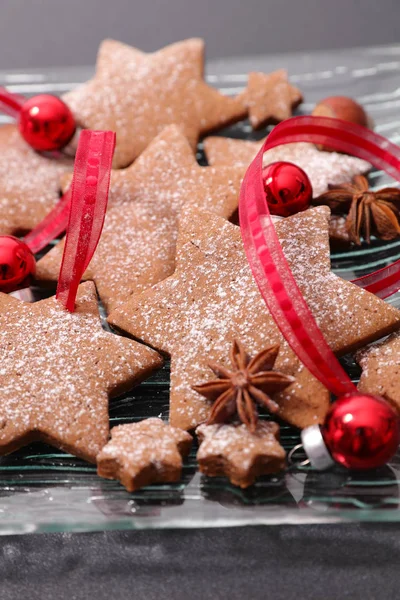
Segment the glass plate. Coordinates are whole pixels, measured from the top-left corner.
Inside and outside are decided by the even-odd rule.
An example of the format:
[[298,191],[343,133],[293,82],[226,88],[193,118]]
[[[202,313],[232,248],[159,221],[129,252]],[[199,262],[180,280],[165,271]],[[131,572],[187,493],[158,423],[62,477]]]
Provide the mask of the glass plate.
[[[356,520],[379,521],[400,520],[400,453],[386,468],[360,475],[338,469],[320,474],[307,467],[260,479],[253,487],[244,491],[230,485],[222,478],[208,479],[198,473],[195,460],[196,447],[184,464],[182,482],[172,485],[155,485],[129,495],[119,483],[98,478],[94,466],[41,444],[34,444],[0,460],[0,534],[168,527],[183,528],[288,523],[297,524]],[[398,114],[400,103],[400,46],[324,53],[217,61],[209,65],[208,80],[227,94],[236,94],[244,87],[248,70],[271,70],[286,66],[293,81],[300,86],[307,100],[300,111],[309,112],[314,102],[325,96],[343,94],[355,97],[364,104],[376,123],[376,130],[395,142],[399,141],[400,121]],[[127,395],[110,402],[110,425],[135,421],[151,416],[168,417],[169,365]],[[94,70],[80,67],[56,70],[0,73],[0,83],[21,94],[62,93],[88,78]],[[400,256],[400,241],[385,244],[374,240],[371,246],[331,255],[334,271],[347,279],[387,264]],[[223,132],[238,138],[257,139],[266,132],[254,135],[246,122]],[[288,450],[300,441],[298,431],[282,423],[282,444]],[[343,362],[356,382],[359,372],[349,357]],[[378,171],[372,174],[374,185],[390,181]],[[199,143],[199,160],[203,162],[202,147]],[[395,295],[390,301],[399,305],[399,297]]]

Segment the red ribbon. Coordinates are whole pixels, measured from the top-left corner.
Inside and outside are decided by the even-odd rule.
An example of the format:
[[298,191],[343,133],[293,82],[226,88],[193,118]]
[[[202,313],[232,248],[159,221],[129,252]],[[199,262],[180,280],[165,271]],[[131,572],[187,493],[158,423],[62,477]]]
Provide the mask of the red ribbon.
[[24,241],[27,245],[33,254],[39,252],[49,244],[53,240],[60,236],[65,230],[67,226],[69,217],[70,208],[71,193],[69,189],[62,197],[51,212],[43,219],[39,225],[34,228],[31,232],[24,237]]
[[[270,312],[284,337],[298,357],[314,376],[333,393],[338,396],[348,393],[353,393],[357,390],[333,353],[319,328],[298,287],[283,252],[271,217],[262,182],[262,165],[264,152],[278,145],[297,142],[312,142],[329,146],[339,151],[355,155],[367,161],[400,181],[400,148],[379,135],[360,126],[332,118],[304,116],[290,119],[276,126],[270,134],[247,171],[241,189],[239,209],[242,237],[247,257],[257,284]],[[400,286],[400,260],[391,265],[353,282],[383,297],[398,290]]]
[[338,396],[348,393],[354,393],[356,388],[338,361],[327,343],[298,287],[281,247],[270,213],[265,196],[262,180],[262,163],[265,150],[271,147],[266,140],[247,171],[241,188],[239,208],[240,223],[243,241],[248,260],[257,284],[270,312],[284,337],[301,361],[315,377],[333,393]]
[[5,87],[0,87],[0,111],[12,117],[12,118],[17,119],[20,112],[22,106],[26,99],[22,96],[9,92]]
[[77,291],[83,274],[87,268],[99,241],[104,221],[107,205],[113,156],[116,138],[115,133],[110,131],[97,131],[83,130],[80,135],[78,147],[75,159],[74,171],[71,189],[71,199],[69,219],[63,256],[56,295],[56,297],[70,313],[74,311]]
[[[379,169],[383,170],[395,179],[400,182],[400,147],[394,144],[382,136],[361,126],[337,119],[325,117],[302,116],[289,119],[277,125],[269,135],[263,146],[263,152],[279,145],[296,142],[311,142],[328,146],[338,151],[356,156],[369,162]],[[400,259],[390,265],[368,275],[356,279],[352,282],[382,298],[386,298],[400,289]]]

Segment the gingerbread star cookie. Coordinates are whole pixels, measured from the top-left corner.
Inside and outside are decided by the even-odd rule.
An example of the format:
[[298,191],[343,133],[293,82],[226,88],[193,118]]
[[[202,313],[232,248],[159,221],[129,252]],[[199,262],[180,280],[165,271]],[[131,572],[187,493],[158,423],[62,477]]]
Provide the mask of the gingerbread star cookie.
[[213,130],[244,117],[248,111],[240,98],[228,98],[206,84],[203,77],[204,59],[204,42],[199,39],[189,39],[168,46],[154,53],[148,54],[129,46],[113,40],[102,41],[98,55],[96,73],[92,80],[63,97],[72,110],[78,123],[84,128],[110,130],[117,132],[117,144],[114,156],[114,167],[119,168],[129,165],[167,125],[174,124],[179,125],[194,149],[200,134]]
[[[170,421],[173,426],[190,429],[205,421],[210,414],[211,404],[191,387],[209,379],[208,363],[215,363],[229,368],[229,352],[234,339],[240,339],[250,356],[255,355],[266,347],[281,344],[274,368],[296,379],[293,383],[273,398],[279,405],[278,415],[300,427],[323,421],[329,405],[329,394],[299,362],[286,343],[265,306],[253,277],[244,252],[239,228],[212,214],[187,209],[181,212],[181,225],[177,248],[177,266],[173,275],[115,310],[108,319],[111,324],[158,349],[171,355]],[[336,353],[343,354],[400,327],[400,312],[364,290],[335,276],[330,269],[328,226],[329,212],[326,207],[317,207],[277,222],[276,228],[285,253],[298,283],[325,336]]]
[[[167,206],[160,205],[153,207],[134,203],[114,207],[107,212],[101,238],[95,253],[83,279],[94,281],[101,300],[108,313],[135,294],[143,291],[170,275],[174,270],[176,247],[177,219]],[[42,283],[55,284],[58,278],[64,245],[63,240],[38,262],[36,277]]]
[[[312,144],[300,142],[280,146],[269,150],[265,153],[263,162],[264,166],[276,161],[286,161],[294,163],[303,169],[309,177],[313,188],[314,198],[328,190],[328,184],[337,185],[351,180],[354,175],[367,172],[372,166],[368,163],[360,159],[342,154],[320,151]],[[204,148],[209,164],[215,166],[228,165],[247,168],[261,147],[262,142],[253,142],[221,137],[209,137],[204,140]]]
[[109,427],[108,410],[108,397],[116,395],[133,386],[162,364],[161,357],[154,351],[140,344],[104,331],[100,322],[94,285],[88,282],[79,287],[76,311],[71,314],[53,297],[33,304],[23,302],[4,294],[0,294],[0,341],[1,355],[0,378],[0,454],[7,454],[34,441],[43,441],[92,462],[108,440]]
[[10,234],[17,235],[25,234],[36,226],[56,204],[60,197],[60,178],[62,174],[71,171],[73,166],[72,159],[58,159],[45,157],[37,153],[25,143],[14,125],[5,125],[0,128],[0,235]]
[[119,480],[128,491],[132,492],[153,483],[167,483],[180,481],[182,466],[182,458],[189,454],[193,438],[185,431],[172,427],[158,418],[150,418],[139,422],[115,427],[111,431],[111,439],[97,457],[98,473],[101,477]]
[[200,471],[204,474],[211,477],[224,476],[228,477],[231,483],[242,488],[246,488],[253,484],[258,476],[279,472],[284,468],[286,453],[279,442],[279,425],[273,422],[259,421],[255,431],[251,432],[246,425],[221,425],[217,424],[211,425],[200,425],[196,430],[200,445],[197,455],[197,459]]
[[304,100],[299,89],[289,83],[288,76],[286,70],[282,69],[269,74],[265,74],[260,72],[251,72],[248,76],[248,84],[243,96],[248,109],[249,119],[253,129],[259,129],[265,125],[282,121],[291,117],[293,110]]
[[[242,172],[234,167],[200,167],[196,161],[188,142],[176,126],[171,126],[156,138],[134,164],[126,169],[112,172],[109,200],[109,206],[100,243],[83,279],[94,279],[101,299],[108,310],[114,309],[133,294],[143,291],[171,274],[174,270],[177,229],[177,215],[185,203],[203,210],[209,210],[228,218],[236,210],[242,176]],[[37,264],[37,277],[39,281],[56,282],[59,273],[64,243],[62,242],[55,247]]]
[[362,373],[358,387],[360,391],[378,395],[383,397],[391,403],[396,410],[400,413],[400,335],[395,333],[383,341],[359,352],[356,356],[356,360],[360,365],[362,369]]

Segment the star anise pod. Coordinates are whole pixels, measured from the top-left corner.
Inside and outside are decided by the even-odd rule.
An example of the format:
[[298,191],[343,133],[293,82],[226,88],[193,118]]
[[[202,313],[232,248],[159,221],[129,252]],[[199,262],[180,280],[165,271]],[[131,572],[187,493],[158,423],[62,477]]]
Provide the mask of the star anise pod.
[[314,204],[324,204],[329,206],[333,212],[349,213],[346,220],[346,227],[350,240],[360,246],[362,236],[368,244],[372,235],[385,240],[391,240],[400,235],[400,189],[388,187],[374,192],[369,190],[368,179],[361,175],[356,175],[352,183],[344,184],[331,189],[314,200]]
[[209,363],[209,366],[218,379],[199,385],[193,386],[193,389],[208,399],[214,402],[207,424],[222,423],[228,420],[237,413],[241,421],[254,433],[258,419],[257,403],[274,413],[278,411],[279,406],[270,396],[283,390],[293,382],[294,378],[277,371],[272,370],[279,351],[279,344],[270,347],[257,354],[254,358],[250,359],[240,342],[235,339],[230,354],[230,359],[232,366],[232,370],[215,363]]

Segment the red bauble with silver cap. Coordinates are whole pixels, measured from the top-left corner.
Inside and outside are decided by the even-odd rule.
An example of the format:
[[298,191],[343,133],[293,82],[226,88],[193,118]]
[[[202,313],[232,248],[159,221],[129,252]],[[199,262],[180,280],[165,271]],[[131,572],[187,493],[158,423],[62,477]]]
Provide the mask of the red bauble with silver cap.
[[303,211],[309,207],[312,199],[312,185],[307,175],[301,168],[294,164],[289,162],[280,161],[272,163],[263,168],[262,177],[266,198],[271,214],[284,217]]
[[27,143],[34,149],[38,151],[58,151],[65,147],[71,140],[74,135],[76,128],[75,120],[68,106],[59,98],[55,96],[46,94],[41,94],[27,100],[21,106],[18,118],[18,125],[20,133]]
[[28,246],[21,240],[15,237],[6,235],[0,237],[0,291],[7,293],[12,292],[23,287],[29,286],[30,282],[34,275],[36,270],[36,264],[34,256]]
[[332,406],[322,426],[314,425],[303,430],[301,436],[303,446],[312,466],[320,471],[330,467],[336,462],[347,468],[357,470],[374,469],[384,465],[393,457],[397,450],[400,442],[400,436],[399,417],[389,403],[382,398],[373,395],[360,393],[346,395],[338,399]]

